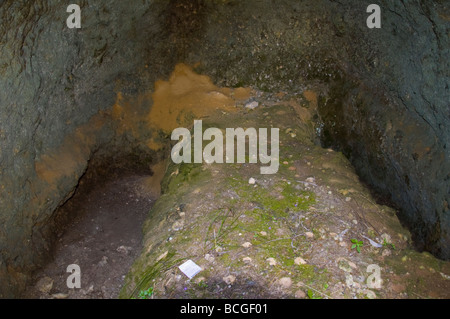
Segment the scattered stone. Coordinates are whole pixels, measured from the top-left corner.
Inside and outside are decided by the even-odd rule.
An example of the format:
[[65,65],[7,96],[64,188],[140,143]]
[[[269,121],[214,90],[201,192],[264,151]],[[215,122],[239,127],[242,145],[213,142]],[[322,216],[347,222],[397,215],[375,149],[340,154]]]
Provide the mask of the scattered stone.
[[176,221],[172,226],[172,228],[174,231],[178,231],[181,230],[184,226],[184,220],[178,220],[180,221]]
[[345,200],[346,202],[350,202],[352,200],[351,197],[346,197]]
[[351,268],[356,269],[357,269],[357,265],[354,263],[350,261],[348,261],[348,264]]
[[306,295],[304,291],[300,290],[299,290],[295,292],[295,298],[298,299],[305,299],[306,297]]
[[346,282],[345,280],[346,285],[348,288],[352,288],[352,287],[354,283],[352,275],[346,274]]
[[373,291],[369,290],[366,292],[366,297],[369,299],[376,299],[377,297],[375,293]]
[[328,194],[331,195],[332,195],[332,191],[328,191]]
[[277,265],[277,261],[273,258],[268,258],[267,261],[268,262],[270,266],[274,266]]
[[256,184],[256,180],[254,178],[250,178],[249,180],[249,184],[251,185],[255,185]]
[[297,257],[294,261],[295,264],[298,265],[302,265],[307,264],[305,260],[303,258],[299,257]]
[[311,239],[314,238],[314,234],[311,232],[306,232],[305,234],[307,238]]
[[256,109],[259,105],[260,104],[256,101],[252,101],[254,102],[250,102],[245,105],[245,108],[252,109]]
[[390,235],[386,233],[384,233],[380,236],[381,238],[381,239],[387,243],[392,243],[392,240]]
[[352,220],[353,224],[357,225],[358,223],[358,221],[356,220]]
[[251,263],[252,262],[252,258],[248,257],[244,257],[243,260],[245,263]]
[[306,179],[306,182],[311,183],[315,183],[315,178],[314,177],[310,177]]
[[287,289],[288,289],[292,286],[292,282],[291,278],[287,277],[284,277],[279,280],[279,284],[282,288]]
[[339,269],[344,270],[342,271],[350,273],[352,272],[352,268],[356,267],[357,266],[353,263],[352,262],[353,266],[355,267],[352,267],[352,265],[350,265],[351,262],[343,258],[339,258],[338,261],[338,265]]
[[117,248],[116,251],[122,254],[128,255],[129,253],[132,249],[133,248],[125,246],[121,246]]
[[253,245],[249,242],[245,242],[247,243],[242,244],[242,247],[247,248],[251,247]]
[[382,257],[387,257],[392,255],[390,254],[392,254],[390,249],[384,249],[382,253]]
[[267,236],[267,232],[263,231],[261,231],[260,234],[262,236]]
[[70,296],[68,294],[58,293],[54,294],[51,296],[55,299],[66,299]]
[[54,280],[47,276],[42,278],[37,282],[36,287],[40,292],[48,294],[51,290],[53,287]]
[[103,255],[102,259],[98,264],[100,267],[104,267],[108,262],[108,257],[104,256]]
[[283,164],[285,165],[289,165],[289,162],[288,161],[284,161]]
[[450,276],[445,274],[441,272],[440,273],[440,274],[444,279],[449,280],[450,280]]
[[288,168],[290,171],[296,171],[296,167],[292,166]]
[[184,218],[186,214],[184,213],[186,212],[179,212],[179,216],[183,218],[183,216]]
[[236,278],[236,277],[232,275],[228,275],[230,276],[223,277],[223,281],[228,285],[232,285],[235,282]]
[[215,257],[209,254],[207,254],[206,253],[205,258],[208,262],[213,263],[215,261]]

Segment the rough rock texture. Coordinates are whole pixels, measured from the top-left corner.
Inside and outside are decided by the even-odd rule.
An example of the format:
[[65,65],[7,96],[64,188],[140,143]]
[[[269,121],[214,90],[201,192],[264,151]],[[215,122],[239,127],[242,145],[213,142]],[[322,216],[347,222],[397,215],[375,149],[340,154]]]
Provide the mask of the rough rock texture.
[[[71,30],[66,27],[67,5],[58,1],[3,1],[0,5],[0,42],[2,46],[0,53],[0,124],[0,156],[1,160],[0,191],[0,276],[1,280],[0,297],[14,296],[23,289],[27,275],[48,256],[47,240],[52,227],[47,227],[56,208],[64,202],[73,191],[86,168],[90,157],[103,145],[111,145],[115,130],[109,115],[98,115],[99,130],[89,120],[100,111],[113,107],[119,90],[125,95],[137,95],[139,88],[151,86],[156,79],[156,74],[163,75],[162,67],[171,70],[171,56],[154,47],[157,43],[165,45],[164,38],[158,39],[159,24],[153,26],[155,19],[149,3],[137,2],[131,6],[125,1],[84,2],[82,9],[82,30]],[[54,157],[58,163],[71,163],[62,176],[52,183],[39,177],[35,167],[45,156],[62,145],[68,145],[64,156]],[[134,144],[132,137],[127,136],[121,148]],[[153,52],[155,63],[147,63],[148,52]],[[75,129],[81,127],[83,136],[77,138]],[[66,139],[74,134],[76,138]],[[145,75],[139,70],[146,70]]]
[[[70,196],[93,153],[108,144],[109,151],[128,144],[140,148],[133,133],[115,139],[116,125],[107,111],[115,103],[118,91],[126,97],[135,97],[152,88],[154,80],[168,76],[176,62],[199,63],[198,70],[212,77],[216,83],[231,86],[251,85],[264,90],[282,90],[301,93],[308,85],[322,89],[320,102],[323,143],[343,148],[362,177],[401,208],[403,220],[410,228],[419,247],[443,258],[450,258],[449,177],[449,91],[448,42],[450,13],[446,1],[379,1],[383,14],[382,30],[368,30],[365,23],[369,1],[240,1],[234,0],[200,1],[176,0],[166,1],[82,1],[82,30],[69,30],[66,26],[66,6],[73,1],[4,1],[0,2],[0,222],[0,296],[14,296],[22,289],[29,273],[44,260],[51,216],[55,209]],[[66,154],[73,162],[60,178],[52,179],[46,174],[38,174],[35,165],[63,146],[78,151]],[[82,127],[82,134],[76,138],[76,129]],[[143,113],[151,107],[150,100],[144,107]]]

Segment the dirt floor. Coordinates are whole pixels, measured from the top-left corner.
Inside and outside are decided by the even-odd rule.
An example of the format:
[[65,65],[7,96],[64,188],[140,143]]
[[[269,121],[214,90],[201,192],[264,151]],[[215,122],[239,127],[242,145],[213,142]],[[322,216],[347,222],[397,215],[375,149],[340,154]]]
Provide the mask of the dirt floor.
[[[25,298],[87,299],[94,298],[117,298],[126,273],[141,250],[142,232],[142,225],[156,198],[155,192],[148,190],[152,177],[139,175],[127,175],[104,183],[97,188],[88,189],[81,187],[81,191],[76,194],[69,204],[63,208],[67,214],[76,214],[77,216],[60,237],[56,245],[53,259],[40,271],[35,276],[35,284],[27,289]],[[71,274],[67,272],[67,267],[72,264],[80,265],[81,274],[81,289],[68,289],[66,281]]]

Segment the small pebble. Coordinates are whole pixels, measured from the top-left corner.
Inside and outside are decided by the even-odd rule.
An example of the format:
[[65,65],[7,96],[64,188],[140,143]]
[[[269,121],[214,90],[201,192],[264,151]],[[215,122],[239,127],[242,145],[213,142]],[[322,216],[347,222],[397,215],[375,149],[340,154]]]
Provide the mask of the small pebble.
[[387,257],[391,255],[391,250],[389,249],[384,249],[382,253],[383,258],[384,257]]
[[245,106],[245,108],[252,109],[254,109],[258,107],[259,105],[260,104],[256,101],[252,101],[254,102],[247,103]]
[[304,291],[300,290],[299,290],[295,292],[295,298],[298,299],[302,299],[306,298],[306,295]]
[[279,282],[280,286],[285,289],[289,289],[292,285],[292,281],[291,278],[287,277],[284,277],[279,280]]
[[366,294],[367,298],[370,299],[376,299],[376,295],[373,291],[369,290],[368,290]]
[[235,282],[236,278],[236,277],[232,275],[228,275],[230,276],[223,277],[223,281],[228,285],[232,285]]
[[275,266],[277,263],[277,261],[273,258],[268,258],[267,260],[270,266]]
[[298,265],[302,265],[307,264],[305,260],[303,258],[299,257],[297,257],[294,261],[295,264]]

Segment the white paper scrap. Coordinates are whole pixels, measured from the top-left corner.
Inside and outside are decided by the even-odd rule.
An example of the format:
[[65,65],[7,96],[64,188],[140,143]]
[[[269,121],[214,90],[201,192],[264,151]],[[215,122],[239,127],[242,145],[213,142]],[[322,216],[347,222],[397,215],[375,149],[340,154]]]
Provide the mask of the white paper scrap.
[[189,279],[191,279],[197,275],[201,270],[202,272],[202,268],[196,264],[191,260],[188,260],[180,266],[179,267],[180,271],[184,273]]

